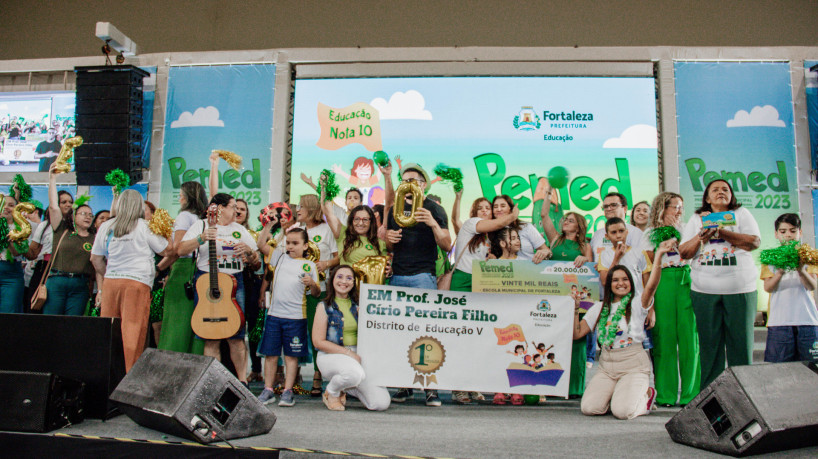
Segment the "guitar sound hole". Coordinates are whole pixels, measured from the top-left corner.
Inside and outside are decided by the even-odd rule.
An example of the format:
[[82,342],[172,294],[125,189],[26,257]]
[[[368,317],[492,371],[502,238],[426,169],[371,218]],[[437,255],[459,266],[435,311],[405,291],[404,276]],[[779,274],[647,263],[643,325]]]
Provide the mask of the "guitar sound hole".
[[218,300],[221,296],[221,294],[219,289],[211,289],[210,292],[210,298]]

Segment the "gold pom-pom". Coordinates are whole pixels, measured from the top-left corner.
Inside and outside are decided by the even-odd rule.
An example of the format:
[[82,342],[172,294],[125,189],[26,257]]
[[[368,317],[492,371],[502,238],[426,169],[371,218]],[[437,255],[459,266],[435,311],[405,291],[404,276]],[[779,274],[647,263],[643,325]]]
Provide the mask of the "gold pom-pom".
[[806,244],[800,244],[798,248],[799,259],[802,264],[815,266],[818,265],[818,249],[813,248]]
[[229,166],[236,170],[240,169],[242,165],[242,157],[235,153],[230,151],[224,150],[213,150],[214,153],[217,153],[219,157],[227,162]]
[[60,173],[69,173],[71,166],[67,163],[73,156],[75,148],[83,144],[83,140],[81,136],[76,136],[65,140],[60,152],[55,160],[55,172]]
[[174,221],[165,209],[158,208],[154,213],[148,224],[150,231],[167,239],[171,239],[173,234]]

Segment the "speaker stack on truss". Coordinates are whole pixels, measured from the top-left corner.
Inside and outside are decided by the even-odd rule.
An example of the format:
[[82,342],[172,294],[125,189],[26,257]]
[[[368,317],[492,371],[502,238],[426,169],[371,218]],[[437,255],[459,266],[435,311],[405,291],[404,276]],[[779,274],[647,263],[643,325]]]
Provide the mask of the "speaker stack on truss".
[[142,125],[143,97],[143,80],[149,73],[131,65],[109,66],[76,67],[77,80],[76,97],[76,133],[83,138],[83,145],[75,149],[75,160],[78,185],[106,185],[105,175],[113,169],[120,169],[128,175],[132,184],[142,180],[142,131],[151,127]]

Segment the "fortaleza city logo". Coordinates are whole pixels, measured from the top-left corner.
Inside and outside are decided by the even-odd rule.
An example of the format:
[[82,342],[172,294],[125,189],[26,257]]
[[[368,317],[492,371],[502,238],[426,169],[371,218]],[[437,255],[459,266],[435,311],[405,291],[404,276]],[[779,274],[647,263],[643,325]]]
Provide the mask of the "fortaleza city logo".
[[514,117],[513,122],[514,127],[518,130],[525,131],[530,131],[538,129],[541,127],[540,119],[534,110],[532,106],[522,106],[520,112]]
[[537,309],[539,311],[544,311],[546,312],[551,310],[551,307],[549,302],[545,299],[544,299],[539,302]]
[[557,318],[557,314],[551,311],[552,307],[547,299],[543,299],[538,302],[534,310],[529,312],[529,316],[535,318],[552,319]]

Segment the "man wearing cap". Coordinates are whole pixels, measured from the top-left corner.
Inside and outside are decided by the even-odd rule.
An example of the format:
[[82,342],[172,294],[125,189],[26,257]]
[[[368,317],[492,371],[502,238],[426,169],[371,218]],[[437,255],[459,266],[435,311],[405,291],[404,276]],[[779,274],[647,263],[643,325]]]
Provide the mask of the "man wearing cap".
[[[398,225],[394,218],[392,209],[387,210],[387,222],[386,243],[389,250],[393,252],[392,270],[393,274],[389,285],[429,289],[437,289],[436,276],[437,247],[446,252],[450,251],[452,243],[447,221],[447,215],[442,207],[427,197],[424,197],[423,205],[416,210],[415,217],[418,223],[414,226],[405,228]],[[401,168],[401,176],[404,181],[415,180],[424,193],[429,183],[429,176],[423,168],[415,163],[408,163]],[[441,402],[435,390],[426,390],[426,406],[440,406]],[[405,401],[411,394],[411,389],[400,389],[391,400],[399,403]],[[413,197],[408,193],[405,197],[404,213],[408,215],[411,211]]]

